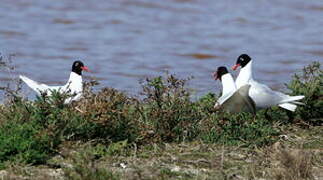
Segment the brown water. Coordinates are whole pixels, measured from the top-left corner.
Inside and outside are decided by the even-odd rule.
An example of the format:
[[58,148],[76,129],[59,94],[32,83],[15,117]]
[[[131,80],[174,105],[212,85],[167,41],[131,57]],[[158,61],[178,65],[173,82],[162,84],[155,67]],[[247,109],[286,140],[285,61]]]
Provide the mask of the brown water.
[[139,79],[163,74],[167,70],[181,77],[195,76],[189,85],[200,95],[209,92],[219,92],[220,83],[213,80],[211,74],[220,65],[233,66],[237,57],[242,53],[248,53],[254,60],[254,72],[255,78],[275,88],[283,88],[290,79],[292,74],[304,66],[315,60],[322,62],[323,56],[323,1],[317,0],[161,0],[61,0],[54,1],[36,0],[1,0],[0,7],[0,53],[5,54],[15,54],[14,61],[16,68],[15,72],[10,74],[4,69],[0,70],[1,83],[5,84],[18,74],[24,74],[35,80],[50,84],[64,83],[68,77],[71,64],[75,59],[82,59],[90,68],[93,72],[85,74],[86,79],[90,76],[95,77],[101,82],[101,86],[109,86],[135,94],[140,90]]

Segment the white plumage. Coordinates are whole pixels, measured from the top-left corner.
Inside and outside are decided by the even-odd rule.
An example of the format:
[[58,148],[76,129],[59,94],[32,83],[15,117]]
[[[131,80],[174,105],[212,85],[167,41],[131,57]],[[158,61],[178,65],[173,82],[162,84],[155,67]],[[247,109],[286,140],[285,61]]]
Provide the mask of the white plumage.
[[[241,86],[238,90],[235,84],[234,80],[231,74],[226,71],[228,70],[224,67],[220,67],[217,72],[217,76],[216,79],[220,79],[222,83],[222,94],[220,98],[216,101],[215,108],[218,109],[222,109],[228,112],[234,113],[243,112],[248,112],[255,113],[255,104],[253,100],[249,97],[249,91],[250,85]],[[225,71],[221,73],[219,73],[219,69],[221,71],[221,68],[223,68],[222,71]]]
[[217,104],[220,105],[221,105],[235,93],[237,89],[233,78],[231,74],[230,73],[226,73],[228,74],[223,75],[221,80],[222,84],[222,93],[221,97],[217,100]]
[[48,85],[37,82],[25,76],[21,75],[18,77],[21,79],[32,89],[39,95],[42,93],[46,93],[50,97],[53,91],[57,91],[60,93],[67,93],[71,95],[71,97],[70,97],[65,100],[65,104],[70,103],[70,102],[79,100],[82,96],[83,87],[82,76],[82,72],[83,70],[88,71],[90,70],[80,61],[75,61],[72,66],[72,71],[68,80],[66,84],[62,86],[48,86]]
[[76,101],[80,99],[82,95],[83,86],[82,81],[82,76],[77,74],[71,71],[69,79],[65,85],[61,86],[49,86],[45,84],[39,83],[25,76],[21,75],[18,77],[21,79],[32,89],[39,95],[42,93],[45,93],[49,96],[51,96],[52,91],[57,91],[60,93],[67,93],[72,95],[72,97],[67,98],[64,103],[69,103],[73,101]]
[[304,96],[290,96],[277,91],[274,91],[264,84],[262,84],[254,80],[252,76],[252,62],[251,58],[250,60],[245,66],[241,68],[240,72],[235,82],[236,85],[238,89],[239,88],[247,84],[251,85],[251,87],[249,93],[250,97],[254,100],[257,109],[261,109],[266,108],[277,105],[281,107],[290,111],[295,111],[295,110],[297,106],[296,104],[304,104],[296,101],[304,98]]

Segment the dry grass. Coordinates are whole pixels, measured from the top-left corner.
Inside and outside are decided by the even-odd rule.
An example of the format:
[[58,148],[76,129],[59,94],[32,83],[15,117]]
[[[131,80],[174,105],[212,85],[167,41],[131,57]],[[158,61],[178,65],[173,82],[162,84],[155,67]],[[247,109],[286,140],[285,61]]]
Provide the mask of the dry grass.
[[271,157],[270,159],[271,163],[270,165],[271,169],[269,173],[272,178],[279,180],[291,180],[310,179],[314,179],[313,172],[313,152],[299,149],[292,149],[288,148],[278,147],[276,147],[280,145],[275,144],[273,151],[270,155]]
[[[147,179],[217,179],[222,180],[226,179],[239,180],[255,179],[270,180],[294,180],[317,179],[322,178],[322,151],[307,149],[298,149],[292,146],[286,141],[279,142],[270,147],[258,148],[251,149],[233,146],[224,146],[211,144],[207,144],[197,141],[198,142],[187,143],[155,144],[143,146],[137,150],[136,146],[129,149],[121,146],[117,154],[106,153],[100,159],[96,155],[100,152],[91,144],[85,144],[79,143],[70,146],[68,150],[64,149],[64,155],[56,157],[49,161],[49,166],[12,166],[4,172],[0,173],[0,178],[9,179],[91,179],[94,180],[104,176],[108,179],[128,179],[132,180]],[[296,144],[293,146],[300,146],[300,144]]]

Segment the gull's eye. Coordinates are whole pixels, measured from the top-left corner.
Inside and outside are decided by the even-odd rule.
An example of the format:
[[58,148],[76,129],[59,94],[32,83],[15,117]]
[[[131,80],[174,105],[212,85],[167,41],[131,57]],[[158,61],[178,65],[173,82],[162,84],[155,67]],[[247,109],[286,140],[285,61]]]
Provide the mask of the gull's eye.
[[244,61],[244,60],[241,56],[240,61]]

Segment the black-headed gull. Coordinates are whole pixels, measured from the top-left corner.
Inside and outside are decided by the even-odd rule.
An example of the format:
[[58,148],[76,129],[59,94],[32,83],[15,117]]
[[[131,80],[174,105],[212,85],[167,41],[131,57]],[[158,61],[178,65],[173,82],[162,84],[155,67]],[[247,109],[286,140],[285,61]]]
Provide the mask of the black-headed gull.
[[45,84],[39,83],[33,80],[32,80],[25,76],[21,75],[19,77],[32,89],[38,94],[45,93],[49,96],[51,96],[52,91],[57,91],[61,93],[68,93],[74,96],[71,97],[66,99],[65,102],[66,104],[75,101],[79,100],[81,98],[83,89],[82,76],[82,71],[89,71],[88,67],[84,65],[81,61],[75,61],[72,66],[72,72],[71,70],[70,76],[66,84],[62,86],[49,86]]
[[235,71],[238,67],[242,67],[241,68],[240,72],[235,82],[237,88],[247,84],[251,85],[251,87],[249,93],[250,97],[254,100],[257,109],[262,109],[277,105],[281,107],[290,111],[295,111],[296,107],[297,109],[297,104],[304,104],[296,101],[304,98],[305,97],[301,95],[299,96],[290,96],[277,91],[274,91],[267,86],[258,82],[253,79],[252,74],[252,59],[246,54],[241,54],[237,59],[236,64],[231,68]]
[[214,74],[214,76],[215,80],[219,79],[222,83],[222,94],[220,98],[219,98],[214,107],[217,109],[222,109],[226,111],[231,113],[248,112],[255,113],[255,104],[253,100],[249,97],[249,91],[250,85],[246,85],[241,87],[237,89],[233,78],[229,72],[228,71],[226,67],[220,66]]

